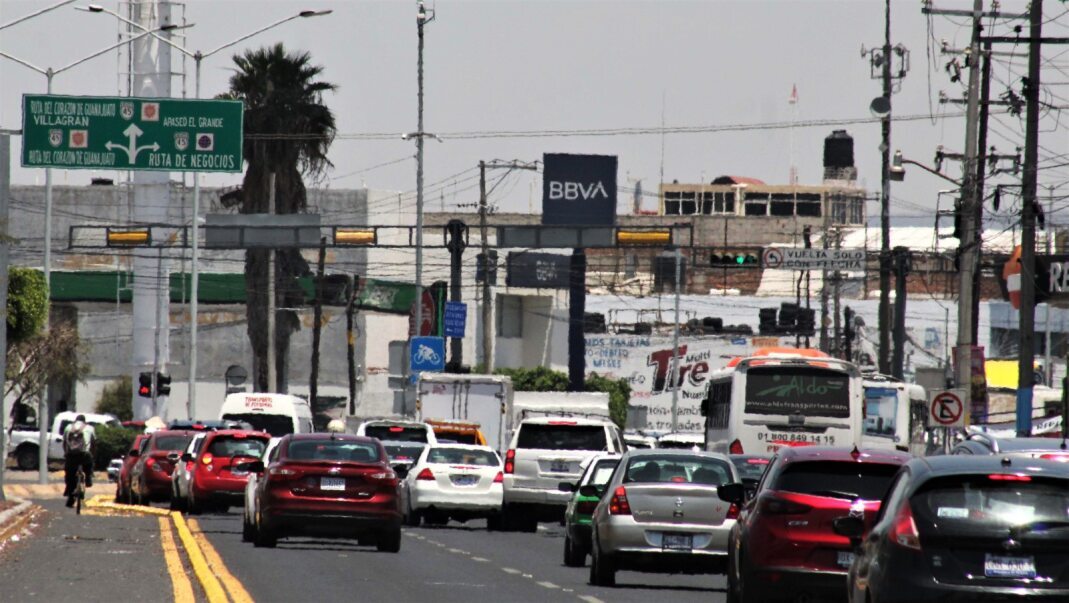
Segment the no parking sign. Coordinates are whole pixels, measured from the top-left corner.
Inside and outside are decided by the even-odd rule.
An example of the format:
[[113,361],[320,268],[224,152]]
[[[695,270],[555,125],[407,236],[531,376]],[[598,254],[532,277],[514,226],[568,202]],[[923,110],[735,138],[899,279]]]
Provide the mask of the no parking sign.
[[949,427],[965,427],[965,411],[966,389],[952,389],[952,390],[934,391],[930,397],[929,410],[930,426]]

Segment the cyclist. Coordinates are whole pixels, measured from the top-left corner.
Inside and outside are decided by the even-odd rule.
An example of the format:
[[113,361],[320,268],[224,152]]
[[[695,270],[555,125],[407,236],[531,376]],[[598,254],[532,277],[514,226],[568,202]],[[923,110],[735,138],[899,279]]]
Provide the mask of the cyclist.
[[74,421],[65,428],[63,436],[63,445],[65,460],[65,487],[64,494],[67,498],[66,507],[73,507],[75,500],[74,495],[77,488],[77,469],[81,466],[85,476],[85,484],[87,488],[92,486],[92,473],[93,461],[92,452],[95,434],[93,427],[87,423],[84,415],[79,414]]

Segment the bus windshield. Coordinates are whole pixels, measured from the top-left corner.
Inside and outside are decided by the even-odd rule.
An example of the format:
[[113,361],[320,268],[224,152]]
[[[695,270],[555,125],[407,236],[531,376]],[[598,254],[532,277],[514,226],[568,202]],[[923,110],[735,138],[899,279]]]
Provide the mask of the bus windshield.
[[745,389],[745,413],[763,415],[800,415],[808,417],[846,418],[850,416],[849,391],[850,375],[844,372],[808,366],[770,366],[766,367],[752,367],[746,372]]

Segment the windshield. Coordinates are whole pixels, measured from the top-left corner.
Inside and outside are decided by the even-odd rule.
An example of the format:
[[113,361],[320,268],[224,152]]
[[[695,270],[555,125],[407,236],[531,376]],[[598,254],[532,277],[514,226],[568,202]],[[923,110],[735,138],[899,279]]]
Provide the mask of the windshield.
[[893,388],[875,387],[865,387],[865,408],[864,431],[865,435],[885,437],[894,437],[896,430],[896,422],[898,410],[899,391]]
[[[994,474],[979,476],[955,476],[938,480],[910,500],[919,520],[919,525],[928,525],[927,531],[935,530],[935,525],[941,530],[974,532],[977,528],[997,530],[1028,527],[1031,534],[1040,534],[1048,529],[1065,528],[1069,518],[1069,489],[1064,481],[1023,476]],[[1064,529],[1059,536],[1066,535]]]
[[651,483],[689,483],[718,486],[732,481],[731,470],[728,464],[718,459],[701,457],[693,457],[681,455],[667,455],[661,456],[643,455],[630,460],[624,482]]
[[425,446],[419,445],[389,444],[383,444],[388,456],[391,461],[414,461],[420,454]]
[[427,443],[427,431],[425,427],[421,426],[408,426],[381,424],[379,425],[366,425],[364,431],[364,435],[381,440],[389,440]]
[[849,395],[850,376],[843,372],[810,367],[778,366],[750,368],[746,373],[745,413],[767,415],[802,415],[808,417],[846,418],[850,416]]
[[287,415],[253,413],[235,414],[224,414],[222,419],[248,423],[256,431],[263,431],[268,433],[275,437],[280,437],[294,433],[294,423],[293,418]]
[[171,450],[176,451],[185,449],[192,437],[191,435],[169,435],[155,438],[154,446],[156,450]]
[[427,459],[427,463],[476,465],[485,466],[495,466],[499,464],[499,460],[496,454],[488,450],[482,450],[458,448],[432,448],[428,454]]
[[598,425],[562,425],[526,423],[521,425],[516,447],[524,449],[563,450],[588,450],[599,451],[607,449],[607,445],[604,426]]
[[253,457],[260,458],[268,442],[266,439],[246,437],[240,438],[223,436],[213,439],[207,451],[208,454],[219,457],[229,457],[234,456]]
[[733,462],[739,475],[740,479],[748,479],[759,480],[762,476],[769,463],[769,459],[761,457],[732,457]]
[[826,461],[804,461],[787,463],[772,489],[781,491],[854,500],[858,498],[877,501],[882,499],[899,467],[891,464]]
[[348,440],[296,440],[289,443],[287,454],[287,459],[295,461],[343,461],[367,463],[377,462],[381,460],[379,450],[376,444],[368,442],[356,442]]
[[436,435],[439,440],[449,440],[457,443],[475,445],[481,444],[477,440],[475,432],[467,431],[437,431]]
[[599,486],[607,484],[619,462],[619,459],[605,459],[597,462],[590,474],[590,476],[586,483]]

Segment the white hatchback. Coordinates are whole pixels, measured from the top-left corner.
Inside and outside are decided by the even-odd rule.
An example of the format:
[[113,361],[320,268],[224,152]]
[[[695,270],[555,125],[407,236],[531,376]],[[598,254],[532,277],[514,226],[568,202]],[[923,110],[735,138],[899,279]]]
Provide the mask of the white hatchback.
[[[258,527],[256,521],[257,515],[256,500],[256,489],[259,476],[256,472],[249,471],[244,497],[243,524],[242,538],[243,542],[254,542]],[[261,460],[266,467],[273,460],[271,456],[282,438],[272,437],[262,455]]]
[[410,470],[406,479],[408,490],[408,506],[406,513],[408,524],[415,526],[425,520],[428,524],[443,525],[451,519],[463,522],[476,518],[487,518],[489,529],[498,529],[503,500],[503,468],[501,459],[491,447],[459,444],[440,445],[432,444],[426,447]]

